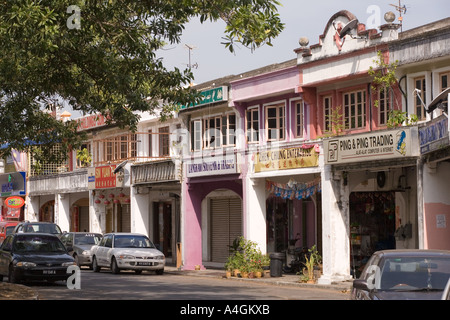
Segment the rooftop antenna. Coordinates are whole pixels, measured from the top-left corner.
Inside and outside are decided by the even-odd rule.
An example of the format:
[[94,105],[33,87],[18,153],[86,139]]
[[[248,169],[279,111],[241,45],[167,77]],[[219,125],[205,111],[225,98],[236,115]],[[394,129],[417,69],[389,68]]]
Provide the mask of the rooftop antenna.
[[401,0],[399,0],[398,3],[398,5],[390,4],[392,6],[396,8],[396,9],[399,13],[399,17],[398,19],[400,23],[401,29],[402,32],[402,26],[403,18],[402,13],[406,15],[407,9],[406,5],[403,5],[402,7]]
[[[188,65],[187,65],[190,70],[192,70],[192,68],[198,69],[196,68],[198,68],[198,64],[197,63],[191,64],[191,51],[195,49],[196,47],[192,45],[185,44],[185,46],[189,51],[189,61]],[[191,87],[193,85],[192,81],[191,83]]]

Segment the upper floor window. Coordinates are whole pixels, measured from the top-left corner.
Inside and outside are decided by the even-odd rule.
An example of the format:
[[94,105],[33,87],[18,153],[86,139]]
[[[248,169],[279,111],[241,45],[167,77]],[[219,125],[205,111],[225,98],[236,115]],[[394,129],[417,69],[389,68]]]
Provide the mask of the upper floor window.
[[247,142],[250,143],[254,143],[259,141],[259,112],[258,108],[251,108],[246,111],[246,128]]
[[118,136],[107,139],[103,143],[103,148],[104,152],[103,159],[105,161],[113,161],[122,160],[130,158],[135,158],[137,155],[137,149],[136,134],[126,134]]
[[390,88],[382,87],[384,88],[380,88],[379,93],[379,124],[381,125],[385,125],[387,124],[390,111],[393,109],[393,101],[392,92]]
[[440,91],[441,92],[450,87],[450,71],[448,71],[446,72],[440,73],[439,77]]
[[165,157],[170,155],[169,134],[169,126],[164,127],[160,128],[159,129],[159,156],[161,157]]
[[266,114],[266,131],[267,141],[279,141],[285,139],[285,104],[278,104],[280,105],[268,106],[265,108]]
[[414,79],[414,83],[416,91],[415,92],[414,106],[417,117],[420,121],[426,119],[426,115],[425,111],[424,104],[426,100],[426,85],[425,76],[423,76]]
[[323,105],[324,117],[324,131],[327,132],[331,131],[332,129],[332,97],[330,96],[324,96],[322,101]]
[[199,151],[203,148],[208,149],[212,149],[224,146],[234,146],[236,143],[236,117],[234,113],[230,113],[228,114],[215,116],[197,120],[193,120],[191,123],[191,150],[195,151]]
[[343,94],[343,100],[345,128],[348,129],[354,129],[361,128],[365,127],[366,123],[366,99],[364,90],[360,90]]
[[296,120],[295,129],[295,137],[297,138],[301,138],[303,137],[304,125],[304,106],[303,101],[296,101],[295,104],[295,122]]

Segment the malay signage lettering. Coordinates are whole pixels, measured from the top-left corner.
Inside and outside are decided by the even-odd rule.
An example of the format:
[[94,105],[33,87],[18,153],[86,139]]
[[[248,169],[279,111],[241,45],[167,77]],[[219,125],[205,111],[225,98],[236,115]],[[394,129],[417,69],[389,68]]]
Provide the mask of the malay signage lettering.
[[255,173],[267,171],[282,170],[318,166],[319,152],[320,150],[318,144],[313,146],[305,146],[275,150],[268,150],[255,153],[254,161],[254,171]]
[[434,120],[433,120],[425,126],[419,128],[419,138],[420,150],[421,154],[423,154],[434,151],[444,146],[449,146],[449,135],[448,120],[446,116],[443,116]]
[[371,132],[363,134],[349,135],[327,139],[324,139],[325,164],[336,164],[352,162],[380,160],[385,159],[402,158],[412,156],[417,156],[417,127],[401,127],[400,129]]
[[194,105],[195,104],[187,105],[183,105],[179,108],[182,110],[185,109],[199,106],[207,104],[220,102],[229,100],[228,99],[228,90],[227,86],[223,86],[215,88],[214,88],[207,90],[205,90],[201,92],[202,100]]
[[0,174],[0,178],[1,190],[0,196],[5,197],[16,195],[20,195],[22,196],[26,195],[26,172],[19,171],[21,172],[13,172],[5,174]]
[[187,177],[210,176],[215,175],[230,174],[237,173],[236,155],[226,155],[224,156],[211,157],[203,158],[199,158],[192,160],[186,161],[187,169],[186,167],[187,172],[186,173]]

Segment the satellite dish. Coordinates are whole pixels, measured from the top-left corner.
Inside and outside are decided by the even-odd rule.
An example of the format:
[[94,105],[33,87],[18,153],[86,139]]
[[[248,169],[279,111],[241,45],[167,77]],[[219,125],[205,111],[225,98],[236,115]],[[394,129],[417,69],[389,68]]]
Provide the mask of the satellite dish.
[[113,172],[115,174],[116,174],[123,169],[123,167],[127,164],[128,160],[126,160],[124,161],[118,165],[116,167]]
[[358,20],[356,19],[352,19],[354,20],[349,21],[342,29],[339,34],[339,35],[341,39],[346,36],[346,35],[350,33],[351,30],[355,28],[358,22]]
[[443,91],[429,104],[427,108],[427,112],[429,113],[433,112],[436,108],[441,107],[443,103],[447,102],[447,106],[448,104],[448,96],[450,93],[450,88],[448,88]]

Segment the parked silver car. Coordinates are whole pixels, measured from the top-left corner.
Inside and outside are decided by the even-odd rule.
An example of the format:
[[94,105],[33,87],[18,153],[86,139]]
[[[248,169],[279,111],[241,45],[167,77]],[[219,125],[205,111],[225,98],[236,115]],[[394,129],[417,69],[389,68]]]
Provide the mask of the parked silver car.
[[416,299],[425,300],[437,300],[441,299],[445,296],[444,291],[449,280],[450,276],[450,251],[440,250],[427,250],[412,249],[408,250],[390,250],[378,251],[374,253],[366,265],[359,279],[353,281],[353,287],[351,298],[358,300],[412,300]]
[[72,250],[68,252],[75,260],[79,267],[84,266],[89,266],[92,270],[92,255],[91,250],[92,246],[99,244],[103,234],[98,233],[82,232],[64,232],[60,238],[63,243],[68,250]]
[[147,236],[141,234],[131,233],[110,233],[104,235],[99,244],[92,247],[93,263],[93,270],[98,273],[102,267],[110,268],[113,273],[118,273],[122,270],[133,270],[139,275],[143,270],[156,271],[157,274],[163,274],[165,265],[165,257],[163,253],[156,249],[155,245],[151,242]]

